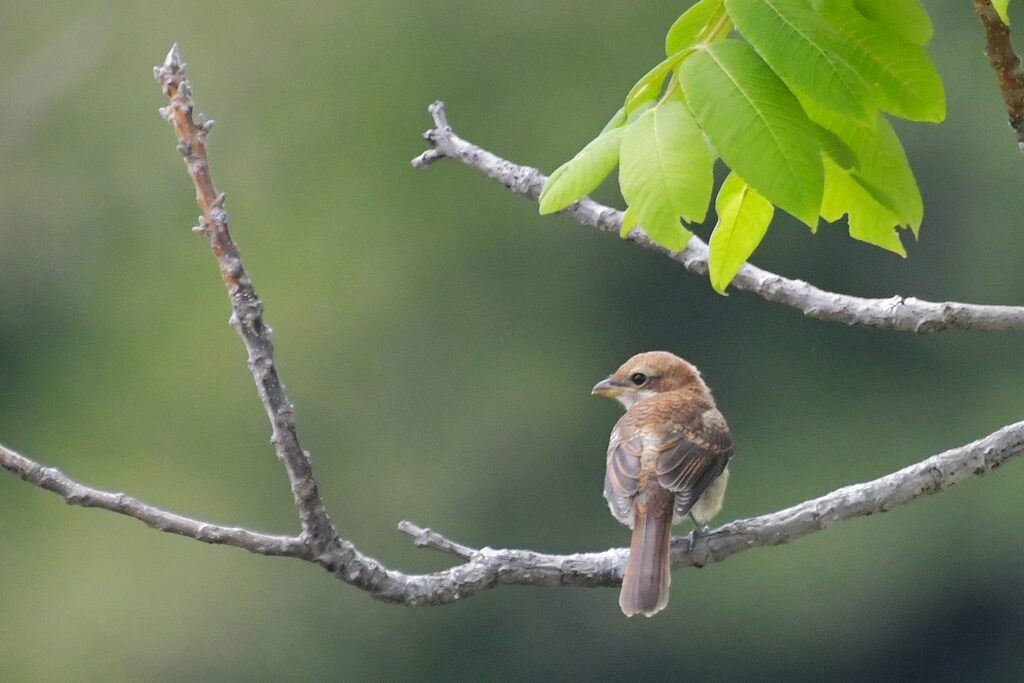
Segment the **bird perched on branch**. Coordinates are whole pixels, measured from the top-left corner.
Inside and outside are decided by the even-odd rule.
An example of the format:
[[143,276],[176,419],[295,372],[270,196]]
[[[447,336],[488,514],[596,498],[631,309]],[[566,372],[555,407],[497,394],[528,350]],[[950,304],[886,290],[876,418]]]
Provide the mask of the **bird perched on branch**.
[[669,597],[671,524],[689,516],[694,525],[690,546],[707,530],[706,524],[720,511],[729,475],[728,462],[734,450],[730,432],[696,366],[668,352],[656,351],[634,355],[610,376],[593,387],[592,394],[616,399],[627,410],[612,430],[608,449],[604,493],[614,518],[633,529],[630,550],[619,599],[620,608],[627,617],[639,613],[649,617],[666,607]]

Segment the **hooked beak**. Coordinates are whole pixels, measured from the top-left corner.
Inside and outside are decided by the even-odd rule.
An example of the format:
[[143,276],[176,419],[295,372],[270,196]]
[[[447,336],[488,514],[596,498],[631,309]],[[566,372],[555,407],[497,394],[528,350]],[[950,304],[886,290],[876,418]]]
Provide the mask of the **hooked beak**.
[[623,393],[625,388],[610,376],[593,386],[591,394],[594,395],[614,398]]

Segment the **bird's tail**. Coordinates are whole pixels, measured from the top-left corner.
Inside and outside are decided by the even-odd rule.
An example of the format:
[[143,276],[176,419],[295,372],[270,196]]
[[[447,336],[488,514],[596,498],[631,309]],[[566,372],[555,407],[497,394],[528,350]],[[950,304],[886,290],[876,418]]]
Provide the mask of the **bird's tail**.
[[619,604],[624,614],[629,617],[639,613],[649,617],[663,609],[668,603],[671,577],[669,556],[672,512],[671,505],[664,507],[655,505],[644,511],[639,505],[636,510],[629,554],[620,593]]

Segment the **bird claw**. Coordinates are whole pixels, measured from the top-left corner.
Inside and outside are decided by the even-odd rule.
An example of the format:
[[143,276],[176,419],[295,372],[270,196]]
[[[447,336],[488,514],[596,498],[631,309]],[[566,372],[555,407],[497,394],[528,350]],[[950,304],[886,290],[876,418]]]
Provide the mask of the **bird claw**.
[[[694,527],[688,537],[689,544],[688,549],[689,554],[695,558],[697,557],[695,551],[699,541],[705,537],[709,532],[709,527],[698,523],[691,513],[690,517]],[[704,564],[699,562],[698,566]]]

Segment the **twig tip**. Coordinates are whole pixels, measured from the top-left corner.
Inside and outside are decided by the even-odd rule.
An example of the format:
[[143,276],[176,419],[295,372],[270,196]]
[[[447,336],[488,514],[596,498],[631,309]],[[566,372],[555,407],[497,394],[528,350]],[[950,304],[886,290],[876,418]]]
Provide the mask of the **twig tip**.
[[173,69],[181,66],[181,57],[178,43],[174,41],[164,60],[164,67]]
[[436,100],[427,107],[436,127],[444,129],[449,127],[444,101]]
[[400,520],[396,527],[399,532],[412,536],[422,533],[423,529],[408,520]]

